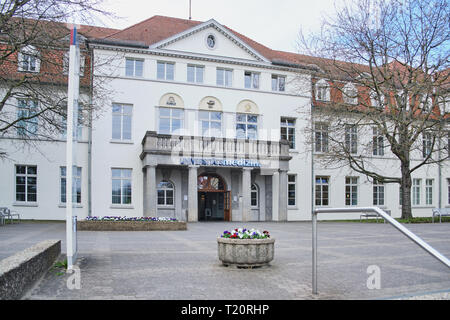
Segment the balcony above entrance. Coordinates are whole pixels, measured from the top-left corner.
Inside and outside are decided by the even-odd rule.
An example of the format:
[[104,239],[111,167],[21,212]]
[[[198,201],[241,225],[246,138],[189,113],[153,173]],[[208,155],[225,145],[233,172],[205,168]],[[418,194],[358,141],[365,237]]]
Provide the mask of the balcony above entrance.
[[158,134],[153,131],[147,131],[142,141],[142,152],[140,157],[144,165],[157,165],[161,164],[170,165],[193,165],[214,166],[237,167],[254,167],[278,169],[282,169],[288,166],[288,161],[292,158],[289,154],[289,144],[287,140],[272,141],[241,139],[234,139],[196,136],[181,136],[162,134]]

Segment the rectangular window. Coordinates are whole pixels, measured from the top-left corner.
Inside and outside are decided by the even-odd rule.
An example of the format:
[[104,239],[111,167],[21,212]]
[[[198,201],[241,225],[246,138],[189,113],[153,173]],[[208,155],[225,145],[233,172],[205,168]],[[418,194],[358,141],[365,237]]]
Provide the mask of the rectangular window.
[[315,126],[315,151],[318,152],[328,152],[328,125],[323,123],[316,123]]
[[217,137],[222,137],[222,112],[204,111],[199,111],[199,117],[200,125],[202,136]]
[[429,132],[424,132],[422,135],[423,141],[423,145],[422,154],[423,158],[426,158],[432,151],[432,144],[433,138],[431,133]]
[[433,203],[433,188],[434,180],[432,179],[426,179],[426,190],[425,188],[426,196],[426,205],[432,205]]
[[295,149],[295,119],[285,118],[283,118],[282,116],[280,125],[281,135],[281,139],[288,140],[290,149]]
[[256,184],[252,184],[251,187],[251,207],[256,208],[258,207],[258,188]]
[[[75,190],[72,191],[72,198],[73,203],[77,203],[80,204],[81,202],[81,167],[76,167],[75,165],[73,168],[73,183]],[[66,197],[67,193],[66,188],[66,167],[64,166],[65,167],[60,167],[60,202],[62,203],[66,203]]]
[[384,154],[384,143],[383,134],[382,136],[378,129],[379,128],[373,127],[372,145],[373,149],[373,155],[378,156],[383,156]]
[[348,206],[357,206],[358,204],[358,177],[346,177],[345,180],[345,204]]
[[18,68],[19,66],[19,71],[30,72],[38,72],[38,60],[37,56],[29,53],[20,52],[18,56],[19,56],[19,61]]
[[233,70],[229,69],[219,68],[217,68],[216,73],[216,84],[219,86],[231,87],[232,85],[232,76]]
[[143,77],[143,74],[144,60],[142,59],[126,58],[126,62],[125,71],[126,76],[135,77]]
[[19,202],[37,202],[37,166],[16,165],[15,170],[15,183],[16,195],[15,199]]
[[112,139],[119,140],[131,140],[132,132],[132,106],[130,105],[113,103],[112,108]]
[[379,206],[383,206],[385,203],[385,188],[384,184],[379,181],[374,179],[373,186],[373,205]]
[[288,175],[288,205],[291,206],[295,206],[296,204],[296,175]]
[[236,137],[239,139],[257,139],[258,135],[258,117],[257,115],[249,114],[243,114],[237,113],[236,116]]
[[276,75],[272,75],[272,91],[277,91],[284,92],[285,90],[286,77],[284,76]]
[[132,169],[120,169],[116,168],[112,170],[112,204],[132,204]]
[[204,66],[192,65],[188,65],[187,68],[187,80],[188,82],[197,83],[203,83],[204,75]]
[[325,206],[329,205],[329,177],[317,176],[316,175],[315,194],[315,202],[316,206]]
[[259,80],[260,74],[258,73],[247,71],[244,74],[244,80],[245,88],[254,89],[259,89]]
[[164,62],[157,62],[157,79],[166,80],[174,80],[174,68],[175,64],[174,63]]
[[36,135],[38,128],[38,117],[34,115],[36,115],[38,111],[38,103],[36,100],[24,99],[18,99],[18,110],[17,117],[18,115],[17,130],[17,134],[20,136],[25,136]]
[[176,108],[165,108],[161,107],[159,110],[159,134],[172,134],[176,133],[181,134],[181,131],[184,127],[184,110]]
[[354,154],[358,153],[357,152],[357,126],[355,125],[346,125],[345,128],[345,144],[347,152]]
[[421,196],[421,179],[413,179],[412,184],[412,205],[420,205],[421,201],[420,202]]
[[[75,139],[80,140],[82,139],[83,119],[83,107],[80,105],[78,108],[77,126],[75,129],[74,127],[73,136]],[[64,105],[65,113],[61,118],[61,123],[62,121],[61,128],[61,138],[66,140],[67,136],[67,114],[66,116],[67,110],[67,104],[65,101]],[[75,123],[75,118],[74,121]]]

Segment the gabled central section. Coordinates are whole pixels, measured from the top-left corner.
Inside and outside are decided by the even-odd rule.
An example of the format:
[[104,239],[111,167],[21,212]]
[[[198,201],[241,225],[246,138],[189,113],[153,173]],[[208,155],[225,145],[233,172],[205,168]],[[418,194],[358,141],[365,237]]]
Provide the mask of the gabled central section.
[[151,45],[149,49],[159,49],[173,51],[215,56],[220,56],[239,59],[268,62],[267,59],[239,38],[228,29],[221,25],[213,19],[198,25]]

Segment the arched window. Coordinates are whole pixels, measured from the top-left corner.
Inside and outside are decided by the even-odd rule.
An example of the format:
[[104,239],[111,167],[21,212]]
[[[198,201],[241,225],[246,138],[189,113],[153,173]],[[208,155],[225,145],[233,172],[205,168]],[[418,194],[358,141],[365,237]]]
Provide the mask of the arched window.
[[330,99],[330,90],[329,85],[327,81],[323,79],[322,79],[318,81],[315,86],[316,100],[321,101],[329,101]]
[[259,191],[258,187],[254,182],[251,186],[251,207],[258,207],[259,205]]
[[358,100],[358,92],[356,88],[353,84],[349,83],[345,85],[343,89],[343,99],[345,103],[352,104],[357,104]]
[[163,206],[173,206],[174,204],[174,187],[172,183],[168,181],[163,180],[158,184],[157,189],[157,197],[158,197],[157,201],[158,205]]

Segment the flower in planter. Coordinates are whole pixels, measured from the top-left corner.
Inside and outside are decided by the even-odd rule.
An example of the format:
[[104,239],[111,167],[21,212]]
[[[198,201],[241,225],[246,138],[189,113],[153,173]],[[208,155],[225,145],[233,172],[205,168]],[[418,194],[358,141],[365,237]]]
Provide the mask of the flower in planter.
[[85,221],[179,221],[175,218],[165,217],[130,217],[122,216],[124,217],[118,216],[106,216],[100,217],[95,216],[91,217],[86,217]]
[[252,228],[253,229],[241,228],[235,228],[234,230],[230,231],[225,230],[221,236],[222,238],[239,239],[263,239],[270,238],[270,233],[266,230],[262,232],[256,229]]

